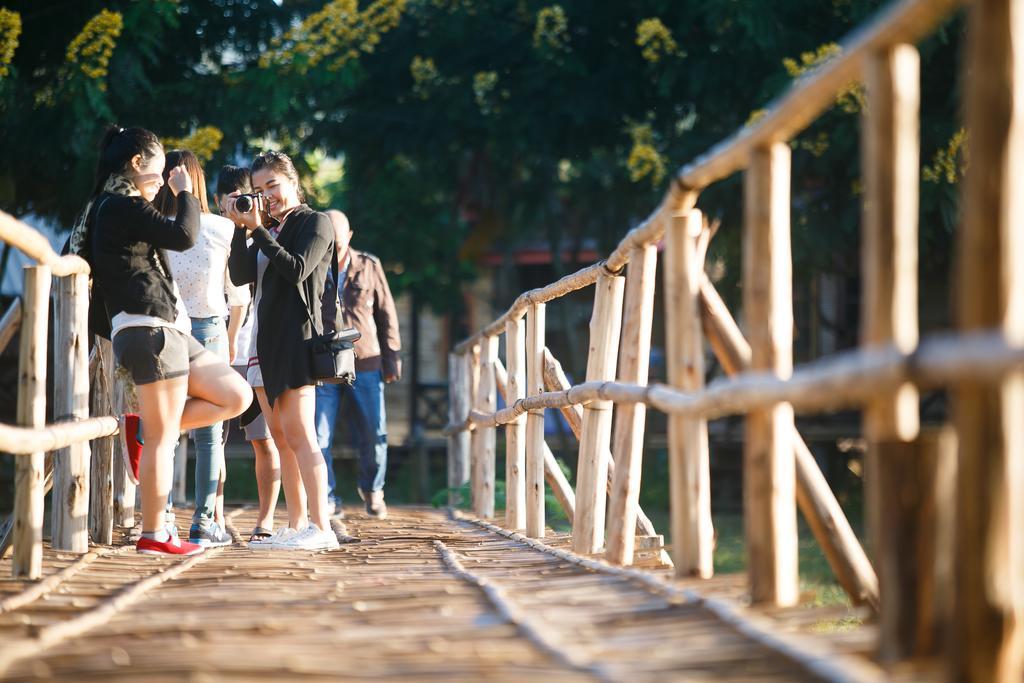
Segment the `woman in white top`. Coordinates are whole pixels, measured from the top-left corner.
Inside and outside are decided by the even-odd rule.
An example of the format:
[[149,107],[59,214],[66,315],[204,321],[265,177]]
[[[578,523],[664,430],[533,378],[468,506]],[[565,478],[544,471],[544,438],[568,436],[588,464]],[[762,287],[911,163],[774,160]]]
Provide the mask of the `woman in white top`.
[[[237,312],[248,303],[249,295],[247,287],[234,287],[227,277],[227,263],[233,229],[233,222],[210,212],[207,199],[205,175],[197,157],[188,150],[174,150],[166,154],[164,175],[177,166],[183,166],[191,177],[194,193],[200,204],[200,229],[194,246],[182,252],[167,252],[168,260],[190,318],[190,334],[206,349],[225,362],[230,362],[241,321],[235,319],[230,326],[225,324],[231,306]],[[232,536],[224,529],[223,506],[223,484],[225,477],[223,422],[218,423],[192,431],[196,452],[195,479],[195,496],[196,506],[189,534],[189,541],[207,547],[231,544]],[[153,202],[159,211],[172,219],[176,213],[176,198],[165,184]]]

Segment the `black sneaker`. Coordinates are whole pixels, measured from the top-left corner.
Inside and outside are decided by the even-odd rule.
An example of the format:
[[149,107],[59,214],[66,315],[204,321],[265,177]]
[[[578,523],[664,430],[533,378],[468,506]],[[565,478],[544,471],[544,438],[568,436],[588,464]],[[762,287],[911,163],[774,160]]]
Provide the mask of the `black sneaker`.
[[192,524],[189,533],[189,542],[195,544],[205,547],[217,547],[230,545],[233,541],[232,536],[224,530],[216,522],[212,522],[207,525]]

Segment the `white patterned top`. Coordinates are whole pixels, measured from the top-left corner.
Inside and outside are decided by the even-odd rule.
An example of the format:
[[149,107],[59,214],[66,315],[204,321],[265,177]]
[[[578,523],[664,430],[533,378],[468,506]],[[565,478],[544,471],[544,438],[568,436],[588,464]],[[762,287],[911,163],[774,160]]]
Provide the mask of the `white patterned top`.
[[245,306],[250,300],[248,286],[236,287],[231,284],[227,271],[227,263],[234,226],[228,218],[205,212],[201,217],[199,234],[195,246],[183,252],[166,251],[173,277],[179,287],[189,316],[196,318],[225,317],[229,312],[228,306]]

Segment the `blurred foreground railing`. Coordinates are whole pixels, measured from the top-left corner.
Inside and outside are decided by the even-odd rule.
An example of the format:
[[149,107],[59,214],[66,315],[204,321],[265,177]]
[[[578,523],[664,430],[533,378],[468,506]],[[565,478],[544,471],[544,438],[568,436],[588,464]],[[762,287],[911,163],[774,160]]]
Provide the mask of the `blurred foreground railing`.
[[[89,266],[77,256],[58,256],[40,232],[0,211],[0,239],[16,247],[38,263],[25,268],[22,298],[14,302],[0,321],[0,351],[20,331],[17,426],[0,425],[0,451],[15,454],[15,498],[13,515],[0,529],[0,556],[13,547],[12,573],[17,577],[39,579],[42,569],[42,543],[45,495],[52,490],[51,515],[51,542],[53,548],[76,553],[87,553],[90,537],[97,543],[110,544],[115,515],[119,524],[134,524],[134,489],[121,470],[113,467],[118,429],[115,406],[111,405],[114,388],[113,360],[109,342],[97,339],[90,364],[88,332]],[[46,394],[51,288],[53,297],[53,402],[48,404]],[[49,404],[54,423],[45,423]]]
[[[971,159],[963,189],[963,223],[957,236],[956,333],[918,341],[917,276],[919,169],[919,56],[912,44],[926,36],[960,4],[954,0],[905,0],[892,5],[844,43],[842,54],[799,81],[761,119],[679,171],[659,208],[626,235],[608,259],[518,297],[507,312],[452,349],[450,370],[449,483],[453,488],[470,479],[474,513],[494,517],[495,428],[506,429],[506,526],[538,539],[546,534],[543,499],[545,477],[573,520],[573,550],[622,565],[633,561],[646,407],[668,412],[673,561],[678,575],[711,576],[713,540],[706,419],[745,413],[744,508],[751,596],[755,603],[786,606],[798,601],[796,507],[800,508],[850,599],[880,609],[879,656],[889,661],[940,655],[956,680],[1019,681],[1024,677],[1024,514],[1015,501],[1024,487],[1024,235],[1024,176],[1017,167],[1024,154],[1021,114],[1024,5],[1010,0],[977,0],[971,4],[965,84]],[[793,369],[789,141],[824,112],[852,81],[864,81],[867,93],[861,148],[864,186],[862,344],[857,350]],[[865,480],[870,562],[794,425],[794,411],[811,412],[862,407],[868,447]],[[745,172],[743,267],[745,338],[702,270],[711,231],[695,204],[704,187],[737,171]],[[595,293],[585,382],[575,387],[545,381],[545,303],[593,284]],[[555,476],[543,435],[543,410],[556,408],[581,412],[576,491]],[[668,387],[647,385],[658,244],[662,239]],[[953,408],[951,426],[921,428],[918,395],[922,388],[948,388]],[[730,377],[703,386],[705,338]],[[505,334],[506,409],[495,410],[499,338]]]

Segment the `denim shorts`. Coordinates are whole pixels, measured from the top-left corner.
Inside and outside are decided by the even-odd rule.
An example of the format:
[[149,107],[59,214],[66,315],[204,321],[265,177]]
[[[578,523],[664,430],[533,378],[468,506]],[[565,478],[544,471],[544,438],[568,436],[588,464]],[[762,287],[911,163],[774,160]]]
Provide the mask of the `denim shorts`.
[[116,334],[112,345],[116,362],[130,373],[136,385],[141,385],[188,375],[190,362],[206,351],[196,339],[176,329],[168,327],[140,327],[126,327]]

